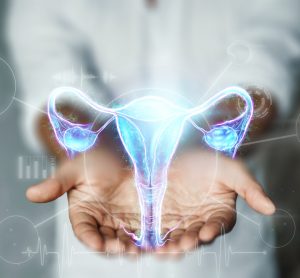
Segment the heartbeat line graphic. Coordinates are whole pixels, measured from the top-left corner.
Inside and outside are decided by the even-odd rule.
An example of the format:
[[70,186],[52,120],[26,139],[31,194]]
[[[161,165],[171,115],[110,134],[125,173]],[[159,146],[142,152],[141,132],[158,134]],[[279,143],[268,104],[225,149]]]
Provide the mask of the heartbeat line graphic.
[[[70,232],[66,224],[64,227],[61,249],[53,251],[49,250],[47,245],[42,243],[42,241],[39,237],[36,251],[28,248],[21,253],[26,255],[30,258],[38,254],[41,266],[45,266],[46,262],[47,256],[55,256],[57,259],[57,273],[59,278],[63,277],[67,267],[71,267],[75,256],[101,255],[107,258],[112,257],[116,258],[120,266],[122,266],[126,260],[123,256],[130,254],[136,254],[137,273],[142,273],[142,268],[144,264],[145,256],[132,252],[126,252],[122,250],[118,253],[106,251],[101,252],[91,251],[77,251],[74,246],[70,242]],[[216,251],[206,250],[209,249],[205,246],[198,247],[194,246],[197,251],[179,252],[159,252],[159,254],[177,254],[186,257],[193,256],[195,259],[195,263],[200,267],[202,266],[204,257],[209,256],[213,258],[216,269],[217,277],[221,278],[222,268],[224,266],[228,267],[231,261],[234,256],[249,255],[267,255],[267,250],[259,251],[234,251],[232,247],[227,242],[224,229],[222,229],[222,234],[220,238],[218,247]]]

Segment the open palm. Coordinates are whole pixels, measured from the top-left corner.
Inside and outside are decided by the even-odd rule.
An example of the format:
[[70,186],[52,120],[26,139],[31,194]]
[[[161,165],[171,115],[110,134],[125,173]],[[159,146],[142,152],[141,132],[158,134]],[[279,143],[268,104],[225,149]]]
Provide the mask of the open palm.
[[163,253],[181,253],[196,247],[201,244],[210,242],[223,232],[227,232],[231,230],[235,224],[236,214],[235,208],[237,194],[244,198],[249,205],[258,212],[265,214],[272,214],[275,209],[273,204],[263,191],[261,187],[254,179],[247,170],[242,162],[228,158],[218,153],[206,151],[198,149],[194,149],[183,153],[175,158],[169,170],[169,182],[163,206],[163,226],[165,230],[169,230],[175,226],[175,230],[169,234],[169,239],[160,251]]
[[[182,153],[175,158],[169,169],[168,188],[164,199],[162,213],[162,233],[167,235],[168,242],[162,247],[157,249],[157,253],[179,253],[191,249],[200,244],[211,241],[220,234],[222,228],[227,232],[234,226],[236,214],[235,205],[237,193],[243,197],[252,208],[264,214],[270,214],[274,212],[274,206],[257,183],[246,170],[241,162],[235,161],[213,153],[201,150],[193,150]],[[122,251],[131,254],[135,254],[140,251],[134,244],[131,237],[123,230],[138,233],[140,225],[140,209],[132,170],[117,153],[107,149],[101,148],[79,156],[75,159],[63,162],[55,177],[30,188],[27,193],[28,198],[34,202],[46,202],[54,200],[66,192],[68,193],[70,220],[75,234],[81,241],[94,250],[116,253]]]

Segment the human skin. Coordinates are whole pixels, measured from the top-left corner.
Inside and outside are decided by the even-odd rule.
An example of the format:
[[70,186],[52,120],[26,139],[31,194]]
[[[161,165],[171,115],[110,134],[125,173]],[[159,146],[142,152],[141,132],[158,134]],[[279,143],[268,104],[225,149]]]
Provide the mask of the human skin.
[[[122,152],[116,151],[115,143],[111,139],[115,135],[108,133],[104,134],[100,144],[84,156],[80,155],[73,160],[68,160],[55,141],[51,140],[52,132],[49,127],[47,118],[40,118],[39,127],[41,138],[48,148],[59,157],[61,162],[55,178],[46,180],[39,184],[30,188],[27,192],[28,199],[34,202],[46,202],[54,200],[63,194],[67,192],[69,203],[70,220],[76,235],[81,241],[94,250],[114,252],[124,251],[130,254],[135,254],[141,251],[132,241],[122,227],[128,231],[137,232],[139,228],[140,218],[140,210],[134,182],[133,171],[123,158]],[[160,254],[169,253],[178,253],[192,249],[196,246],[210,242],[220,234],[222,226],[225,231],[230,231],[234,225],[236,216],[235,207],[237,194],[244,198],[250,207],[264,214],[272,214],[276,208],[263,191],[261,187],[249,173],[241,161],[218,156],[218,165],[216,169],[216,157],[215,153],[203,149],[198,146],[191,146],[177,153],[170,166],[168,177],[168,188],[164,199],[162,213],[162,228],[163,234],[175,227],[177,228],[169,234],[167,243],[163,246],[150,251]],[[81,112],[77,112],[83,122],[89,121]],[[66,107],[64,111],[67,115],[71,110]],[[84,171],[84,163],[88,172],[88,176]]]

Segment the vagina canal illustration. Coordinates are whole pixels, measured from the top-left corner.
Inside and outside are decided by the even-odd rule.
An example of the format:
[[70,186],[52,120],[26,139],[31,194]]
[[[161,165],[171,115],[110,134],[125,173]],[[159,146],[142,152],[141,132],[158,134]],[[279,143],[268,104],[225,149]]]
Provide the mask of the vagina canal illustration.
[[[229,87],[211,97],[199,106],[188,108],[151,92],[145,96],[138,97],[120,106],[113,108],[99,105],[82,92],[74,88],[68,87],[62,87],[54,90],[49,97],[48,108],[48,115],[58,142],[72,159],[76,154],[84,152],[92,148],[100,134],[110,123],[114,122],[123,145],[132,163],[135,176],[135,184],[139,199],[140,211],[141,218],[139,235],[128,233],[139,247],[148,249],[162,246],[165,242],[166,235],[162,235],[161,228],[161,211],[165,193],[168,185],[167,179],[168,169],[181,137],[185,125],[190,124],[196,128],[202,136],[204,144],[233,158],[245,135],[253,114],[253,104],[250,97],[246,91],[239,87]],[[93,124],[81,124],[72,122],[64,118],[56,109],[56,100],[67,93],[72,94],[91,108],[106,116],[107,120],[98,130],[92,130]],[[233,119],[221,121],[207,129],[200,126],[192,119],[196,116],[200,115],[217,106],[220,102],[233,97],[241,98],[245,103],[243,111]]]

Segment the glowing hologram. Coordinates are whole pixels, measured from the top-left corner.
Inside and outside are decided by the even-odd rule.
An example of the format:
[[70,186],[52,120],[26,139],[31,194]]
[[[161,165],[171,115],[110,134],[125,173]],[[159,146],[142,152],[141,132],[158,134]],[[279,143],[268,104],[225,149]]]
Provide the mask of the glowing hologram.
[[238,136],[235,130],[232,128],[228,126],[220,126],[222,127],[217,127],[206,133],[205,137],[204,137],[207,144],[211,147],[217,150],[222,151],[226,150],[231,149],[235,146],[238,140]]
[[[139,198],[141,213],[141,224],[139,237],[133,233],[127,232],[134,240],[136,244],[144,248],[153,248],[164,244],[166,236],[161,235],[161,208],[167,185],[167,176],[168,168],[181,136],[185,123],[190,123],[202,133],[204,142],[213,149],[224,152],[228,156],[234,157],[238,148],[243,140],[253,114],[253,105],[250,97],[246,91],[238,87],[230,87],[220,92],[201,105],[194,108],[186,108],[161,97],[150,95],[138,98],[124,105],[114,108],[105,107],[97,104],[77,89],[66,87],[54,90],[49,99],[48,106],[48,115],[58,141],[71,158],[77,153],[83,152],[93,147],[101,131],[111,122],[115,121],[121,141],[133,164],[135,175],[135,182]],[[56,111],[56,99],[67,92],[75,95],[99,113],[109,117],[105,124],[97,130],[93,130],[93,124],[76,124],[65,119]],[[227,98],[233,96],[241,98],[245,103],[244,110],[236,118],[215,124],[207,131],[194,122],[193,117],[199,116]]]
[[[266,89],[262,87],[251,86],[250,89],[248,86],[248,90],[251,94],[251,97],[253,101],[254,105],[254,107],[253,116],[257,119],[262,119],[269,115],[270,111],[272,111],[271,107],[272,107],[273,103],[272,96],[270,92]],[[238,101],[238,110],[243,111],[243,103],[242,101]]]

